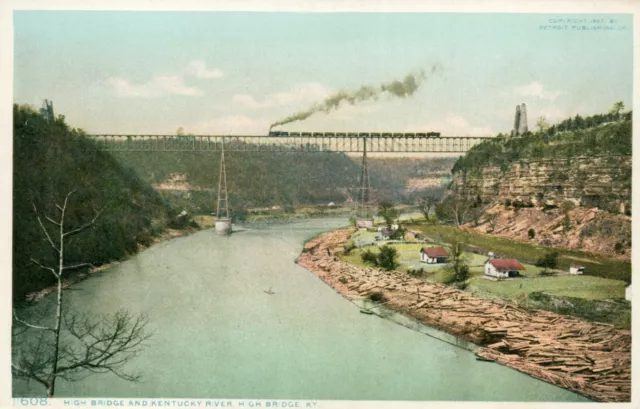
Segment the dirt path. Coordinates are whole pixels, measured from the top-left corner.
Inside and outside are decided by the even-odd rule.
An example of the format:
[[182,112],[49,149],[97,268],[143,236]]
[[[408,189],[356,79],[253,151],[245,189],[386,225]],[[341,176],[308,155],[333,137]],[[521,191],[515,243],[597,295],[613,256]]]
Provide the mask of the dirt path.
[[365,298],[376,292],[385,299],[387,307],[415,318],[424,323],[482,346],[476,354],[546,381],[571,390],[597,401],[612,402],[629,402],[631,397],[631,331],[618,330],[610,325],[590,322],[545,311],[523,309],[511,304],[476,297],[466,292],[435,283],[428,283],[400,272],[387,272],[373,268],[360,268],[342,261],[335,254],[353,231],[345,229],[331,232],[308,242],[297,262],[317,275],[325,282],[347,298]]

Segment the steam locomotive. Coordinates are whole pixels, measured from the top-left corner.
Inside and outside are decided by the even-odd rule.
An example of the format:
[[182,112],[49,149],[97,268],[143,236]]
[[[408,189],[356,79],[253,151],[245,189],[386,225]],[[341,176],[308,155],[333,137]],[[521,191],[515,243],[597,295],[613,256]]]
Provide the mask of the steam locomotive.
[[388,133],[360,132],[299,132],[277,131],[269,131],[269,136],[282,137],[350,137],[393,138],[439,138],[442,134],[439,132],[415,133]]

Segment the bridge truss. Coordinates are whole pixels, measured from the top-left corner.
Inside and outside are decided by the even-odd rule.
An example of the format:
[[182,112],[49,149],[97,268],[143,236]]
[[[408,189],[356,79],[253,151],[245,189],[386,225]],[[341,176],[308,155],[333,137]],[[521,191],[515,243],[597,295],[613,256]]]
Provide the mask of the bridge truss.
[[95,142],[95,148],[99,150],[112,151],[189,151],[220,152],[224,143],[224,151],[267,152],[344,152],[348,153],[364,152],[366,145],[366,151],[372,153],[463,153],[488,138],[467,136],[423,137],[416,136],[412,137],[332,136],[290,136],[226,135],[190,135],[186,136],[166,135],[113,135],[101,134],[86,136]]

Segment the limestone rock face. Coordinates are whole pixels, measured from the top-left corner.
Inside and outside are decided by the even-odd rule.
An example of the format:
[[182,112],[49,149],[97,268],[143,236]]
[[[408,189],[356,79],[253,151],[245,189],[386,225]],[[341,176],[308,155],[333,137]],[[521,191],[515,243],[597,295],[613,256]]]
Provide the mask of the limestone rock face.
[[528,206],[559,206],[564,201],[571,201],[580,206],[587,207],[598,207],[609,211],[622,212],[629,212],[631,208],[631,170],[632,160],[631,156],[591,156],[563,159],[522,160],[513,164],[504,173],[499,167],[486,167],[477,172],[464,174],[458,173],[453,175],[452,181],[457,188],[461,188],[465,181],[467,190],[471,195],[480,197],[483,202],[504,202],[508,200],[512,203]]

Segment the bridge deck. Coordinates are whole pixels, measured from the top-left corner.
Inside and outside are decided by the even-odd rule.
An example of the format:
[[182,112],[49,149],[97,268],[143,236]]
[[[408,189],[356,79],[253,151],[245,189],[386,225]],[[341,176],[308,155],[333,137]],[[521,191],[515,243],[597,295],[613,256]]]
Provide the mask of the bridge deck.
[[363,152],[366,138],[366,151],[376,153],[427,153],[431,152],[454,153],[464,153],[477,144],[490,138],[484,137],[455,136],[437,137],[389,137],[335,136],[295,136],[223,135],[192,135],[186,136],[164,135],[87,135],[95,144],[97,150],[116,151],[198,151],[220,152],[223,142],[225,151],[272,152]]

